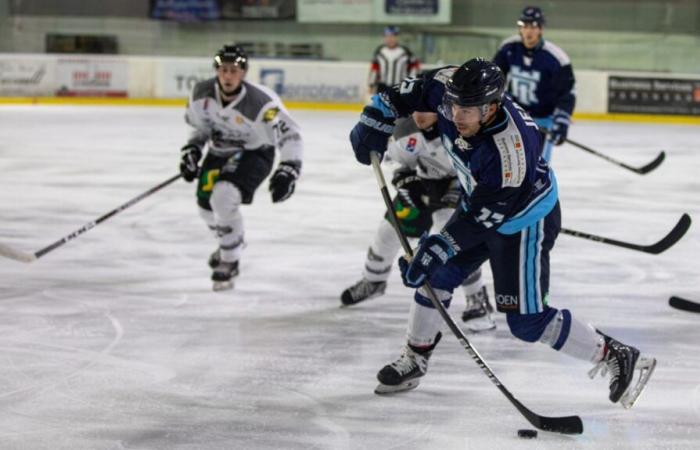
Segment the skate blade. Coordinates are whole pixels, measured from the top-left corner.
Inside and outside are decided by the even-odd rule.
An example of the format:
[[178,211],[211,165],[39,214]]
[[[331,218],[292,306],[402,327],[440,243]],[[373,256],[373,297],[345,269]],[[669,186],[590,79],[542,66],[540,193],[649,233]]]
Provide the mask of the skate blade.
[[341,308],[351,306],[380,296],[384,293],[375,293],[363,299],[357,300],[353,300],[351,299],[346,302],[341,298]]
[[233,289],[233,282],[231,281],[215,281],[213,284],[213,291],[219,292],[220,291],[224,291]]
[[378,395],[384,395],[407,391],[414,389],[419,385],[420,381],[419,379],[412,379],[398,385],[386,385],[380,382],[375,389],[374,393]]
[[627,390],[620,399],[621,405],[626,409],[630,409],[638,399],[644,390],[648,381],[655,370],[656,364],[656,359],[654,358],[640,357],[634,369],[640,371],[640,376],[636,383]]
[[493,330],[497,327],[495,323],[489,316],[485,316],[480,318],[468,320],[465,324],[466,328],[470,331],[476,333]]

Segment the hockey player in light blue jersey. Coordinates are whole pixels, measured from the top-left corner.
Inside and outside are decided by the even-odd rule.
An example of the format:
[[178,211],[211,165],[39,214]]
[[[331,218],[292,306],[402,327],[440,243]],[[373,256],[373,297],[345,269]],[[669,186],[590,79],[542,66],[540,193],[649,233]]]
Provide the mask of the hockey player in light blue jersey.
[[507,76],[509,95],[526,110],[547,136],[543,148],[543,153],[546,160],[551,161],[552,145],[560,145],[566,140],[570,119],[574,109],[576,100],[574,90],[575,80],[571,63],[567,54],[559,47],[543,38],[543,27],[546,19],[539,7],[525,7],[517,23],[520,33],[505,40],[499,48],[493,60]]
[[427,74],[421,79],[409,79],[373,99],[373,103],[365,107],[358,123],[349,135],[358,162],[370,164],[370,151],[385,152],[396,118],[406,116],[414,111],[438,112],[438,128],[464,191],[460,206],[440,232],[421,240],[413,258],[399,260],[404,285],[416,288],[408,329],[408,341],[400,357],[380,370],[376,392],[382,394],[415,388],[427,370],[429,358],[440,338],[441,318],[428,297],[426,285],[431,286],[440,302],[449,307],[454,289],[485,261],[489,261],[493,276],[497,310],[505,314],[511,334],[526,342],[539,342],[568,355],[594,364],[593,375],[600,369],[610,374],[609,399],[628,408],[634,404],[652,373],[656,362],[654,358],[643,356],[640,351],[609,336],[577,318],[567,309],[557,309],[549,304],[550,253],[560,229],[560,212],[555,174],[541,155],[541,134],[531,117],[505,94],[505,77],[496,64],[480,59],[473,59],[458,67],[443,67]]

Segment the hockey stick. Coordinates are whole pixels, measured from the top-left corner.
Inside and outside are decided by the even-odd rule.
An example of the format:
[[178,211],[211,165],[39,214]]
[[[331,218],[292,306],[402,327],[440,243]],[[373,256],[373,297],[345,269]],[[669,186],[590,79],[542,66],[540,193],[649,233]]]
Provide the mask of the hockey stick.
[[669,300],[669,304],[670,306],[680,310],[697,313],[700,313],[700,304],[677,296],[672,296]]
[[[462,331],[455,323],[443,305],[438,299],[432,287],[427,282],[424,286],[428,293],[431,302],[451,330],[471,357],[487,376],[525,418],[533,426],[541,430],[566,434],[581,434],[583,430],[583,424],[579,416],[549,417],[538,415],[529,409],[513,396],[510,392],[500,381],[479,354],[477,350],[472,346]],[[400,229],[399,225],[380,165],[379,155],[375,152],[370,152],[372,166],[386,206],[390,220],[398,236],[402,246],[407,255],[413,257],[413,252],[405,236]]]
[[23,262],[30,263],[86,232],[115,215],[156,192],[180,178],[181,173],[171,177],[118,207],[105,214],[97,219],[86,224],[81,228],[62,238],[52,244],[33,253],[24,252],[8,247],[0,242],[0,255],[12,259]]
[[665,152],[661,151],[657,157],[652,161],[644,166],[638,168],[630,166],[614,159],[591,148],[570,139],[566,139],[566,142],[592,154],[602,158],[612,163],[629,170],[642,175],[650,172],[659,166],[665,160]]
[[645,245],[635,244],[595,235],[562,227],[561,232],[565,234],[598,242],[603,243],[652,254],[659,254],[665,251],[677,243],[685,234],[688,230],[692,222],[691,217],[686,213],[684,213],[672,230],[664,237],[656,243],[649,245]]

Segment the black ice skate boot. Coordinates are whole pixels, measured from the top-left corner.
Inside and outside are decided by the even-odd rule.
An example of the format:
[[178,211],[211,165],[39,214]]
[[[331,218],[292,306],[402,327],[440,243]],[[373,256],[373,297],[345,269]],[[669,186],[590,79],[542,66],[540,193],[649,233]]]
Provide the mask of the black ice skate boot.
[[210,256],[208,262],[209,267],[213,269],[214,269],[220,264],[221,260],[220,249],[217,248]]
[[344,290],[341,296],[341,303],[345,306],[352,305],[371,298],[383,295],[385,291],[387,283],[384,281],[373,282],[363,278],[354,285]]
[[462,321],[465,322],[468,329],[473,332],[477,332],[491,330],[496,328],[496,324],[491,316],[493,312],[493,308],[490,303],[486,286],[483,286],[477,293],[466,296],[466,307],[462,314]]
[[[615,403],[619,401],[622,406],[627,409],[631,408],[641,394],[653,372],[656,364],[655,358],[641,356],[639,350],[631,346],[626,345],[608,336],[601,333],[605,340],[606,346],[603,357],[589,373],[590,378],[594,378],[598,371],[601,370],[601,376],[605,376],[606,372],[610,371],[610,380],[609,385],[610,391],[609,398],[611,402]],[[639,371],[639,379],[634,383],[635,371]]]
[[410,390],[416,388],[419,384],[420,378],[427,373],[428,362],[433,350],[441,339],[442,334],[439,331],[433,344],[427,347],[416,347],[407,343],[399,359],[392,363],[384,367],[378,372],[377,377],[379,383],[375,390],[375,394],[387,394]]
[[213,286],[213,290],[216,291],[228,290],[233,288],[233,284],[232,279],[239,274],[238,261],[231,262],[221,261],[214,270],[212,276]]

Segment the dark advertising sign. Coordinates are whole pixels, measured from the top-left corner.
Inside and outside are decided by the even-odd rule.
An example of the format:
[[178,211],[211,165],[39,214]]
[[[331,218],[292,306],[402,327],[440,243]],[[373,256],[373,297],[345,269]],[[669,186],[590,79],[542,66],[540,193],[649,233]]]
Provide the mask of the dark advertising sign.
[[438,0],[385,0],[385,12],[389,15],[402,15],[406,14],[419,15],[436,15],[438,12]]
[[635,77],[611,76],[608,79],[608,112],[680,115],[700,115],[700,79],[647,78]]

